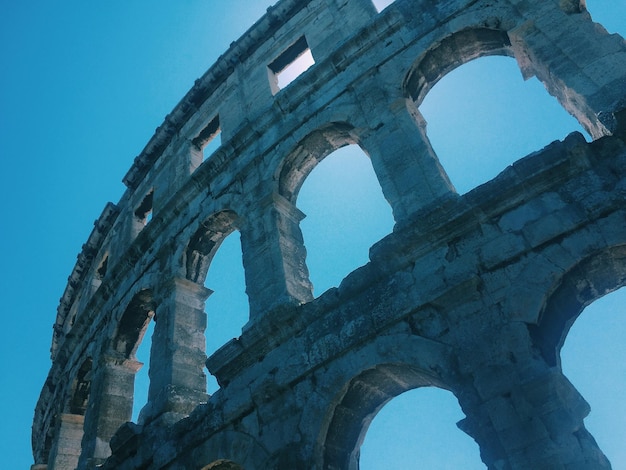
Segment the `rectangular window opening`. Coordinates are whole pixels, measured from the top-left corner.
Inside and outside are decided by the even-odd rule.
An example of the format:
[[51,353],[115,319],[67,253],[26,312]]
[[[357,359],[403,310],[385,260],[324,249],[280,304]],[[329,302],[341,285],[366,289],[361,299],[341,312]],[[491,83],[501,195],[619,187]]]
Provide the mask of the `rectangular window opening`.
[[287,86],[313,65],[315,62],[310,49],[304,36],[303,36],[289,47],[272,62],[268,66],[268,73],[271,90],[274,95],[279,91]]
[[144,198],[140,205],[137,208],[134,213],[138,221],[140,226],[143,227],[149,223],[152,219],[153,203],[153,195],[154,191],[152,189]]
[[203,160],[201,161],[206,161],[221,145],[221,131],[219,119],[219,116],[215,116],[193,141],[196,148],[202,150]]
[[203,154],[203,161],[207,160],[221,145],[221,131],[222,130],[218,129],[217,133],[213,135],[211,139],[206,143],[202,150]]
[[106,276],[108,265],[108,254],[106,254],[103,258],[96,272],[96,277],[101,280],[102,279]]
[[396,0],[372,0],[372,2],[379,13],[384,10],[384,9],[395,1]]

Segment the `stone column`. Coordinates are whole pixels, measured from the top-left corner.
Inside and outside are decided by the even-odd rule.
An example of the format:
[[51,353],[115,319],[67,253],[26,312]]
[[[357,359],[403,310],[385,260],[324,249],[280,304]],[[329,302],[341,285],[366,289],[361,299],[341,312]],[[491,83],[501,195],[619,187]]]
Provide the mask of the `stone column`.
[[566,110],[573,114],[594,138],[626,131],[625,103],[622,98],[626,84],[626,49],[623,38],[617,35],[609,35],[589,19],[588,13],[580,9],[580,2],[541,2],[540,10],[533,8],[531,18],[509,33],[516,58],[526,78],[536,75],[545,85],[549,92],[557,98]]
[[204,372],[204,366],[206,358],[205,333],[207,318],[204,309],[205,302],[212,291],[203,286],[182,278],[173,278],[161,285],[157,294],[157,307],[155,317],[155,325],[152,341],[150,358],[148,403],[141,413],[139,420],[140,424],[154,419],[164,414],[167,421],[176,421],[186,416],[199,404],[207,401],[206,386],[206,376]]
[[118,353],[114,353],[102,355],[94,372],[85,420],[85,432],[82,444],[83,450],[80,460],[81,468],[93,468],[103,462],[111,453],[109,442],[121,425],[132,419],[135,375],[143,364],[133,359],[128,359]]
[[[83,434],[84,417],[82,415],[63,413],[60,417],[57,430],[57,435],[54,446],[50,454],[49,465],[41,468],[48,468],[51,470],[73,470],[77,468],[79,458],[81,451],[81,441]],[[30,468],[40,468],[35,465]]]
[[426,123],[417,109],[409,109],[410,104],[407,99],[387,96],[381,87],[372,84],[368,89],[356,94],[356,99],[361,103],[363,119],[368,122],[369,129],[359,134],[359,142],[369,155],[384,195],[392,207],[394,218],[398,222],[436,199],[453,194],[454,190],[448,178],[430,144],[425,131]]
[[467,385],[455,393],[467,418],[459,422],[459,427],[477,441],[481,448],[481,457],[490,469],[589,468],[599,469],[610,468],[610,464],[584,426],[583,419],[589,412],[589,406],[558,368],[549,366],[534,349],[525,323],[517,322],[489,331],[485,330],[467,343],[469,348],[460,354]]
[[313,299],[311,283],[305,262],[306,254],[303,237],[298,223],[304,218],[304,214],[285,198],[277,194],[273,194],[254,208],[255,212],[250,214],[241,230],[241,238],[246,279],[246,289],[250,302],[250,322],[278,306],[287,304],[292,305],[307,302]]

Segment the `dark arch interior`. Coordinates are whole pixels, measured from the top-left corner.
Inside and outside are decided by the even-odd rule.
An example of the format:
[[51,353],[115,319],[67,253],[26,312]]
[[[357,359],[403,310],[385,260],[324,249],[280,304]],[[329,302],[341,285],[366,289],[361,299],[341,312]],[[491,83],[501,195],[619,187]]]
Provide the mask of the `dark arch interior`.
[[358,460],[358,453],[370,423],[381,408],[392,399],[404,392],[418,387],[429,386],[435,386],[442,387],[442,383],[433,375],[406,365],[386,364],[365,371],[350,381],[345,392],[333,412],[325,440],[323,468],[329,470],[355,468],[351,463],[355,464]]
[[626,245],[620,245],[602,252],[580,263],[566,274],[559,285],[551,295],[544,310],[541,314],[537,325],[529,325],[529,329],[533,338],[534,343],[546,361],[551,365],[556,366],[560,364],[559,352],[572,325],[583,309],[597,299],[626,285]]
[[134,296],[124,313],[119,323],[117,333],[113,342],[113,349],[122,354],[127,358],[134,358],[138,347],[142,340],[149,322],[153,316],[156,307],[150,290],[143,290]]
[[202,468],[202,470],[243,470],[243,467],[231,461],[223,459],[220,459]]
[[346,145],[358,143],[351,126],[344,123],[333,123],[311,134],[302,140],[282,165],[279,177],[279,193],[294,204],[299,191],[307,176],[319,162],[335,150]]
[[186,278],[199,284],[203,284],[205,280],[212,259],[223,240],[236,228],[237,215],[231,211],[223,211],[211,216],[201,224],[199,229],[192,236],[186,251]]
[[88,358],[84,362],[78,372],[73,384],[73,393],[69,405],[69,413],[84,416],[86,411],[91,387],[91,381],[92,359]]

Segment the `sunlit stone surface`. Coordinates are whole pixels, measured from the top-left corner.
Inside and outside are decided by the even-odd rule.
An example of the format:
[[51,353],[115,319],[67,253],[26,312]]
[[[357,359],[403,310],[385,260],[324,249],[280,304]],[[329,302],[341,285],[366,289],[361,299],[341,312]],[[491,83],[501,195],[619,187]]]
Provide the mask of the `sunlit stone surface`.
[[[537,0],[488,2],[399,0],[374,4],[369,0],[283,0],[273,7],[207,71],[168,116],[126,174],[127,191],[118,203],[106,205],[72,272],[57,313],[52,346],[53,364],[36,410],[33,428],[34,469],[201,469],[358,469],[359,449],[371,420],[385,403],[407,390],[430,385],[452,391],[466,417],[457,424],[479,444],[483,464],[492,469],[609,468],[608,462],[582,423],[590,407],[560,370],[559,351],[571,324],[587,304],[624,285],[626,278],[626,116],[626,48],[623,39],[595,25],[579,2]],[[429,142],[418,107],[436,81],[458,66],[485,54],[513,56],[525,77],[536,76],[594,139],[590,144],[576,132],[512,164],[490,181],[460,196],[456,193]],[[314,299],[300,226],[299,190],[310,171],[332,151],[349,144],[358,144],[369,158],[395,220],[395,229],[370,249],[370,261],[344,278],[340,285]],[[212,291],[203,285],[212,260],[224,238],[239,230],[250,316],[240,335],[206,359],[205,336],[211,334],[204,306]],[[153,321],[148,400],[134,424],[132,415],[137,346]],[[277,79],[296,59],[310,54],[314,64],[287,84]],[[209,397],[206,390],[205,363],[220,389]],[[217,150],[203,152],[213,142]]]

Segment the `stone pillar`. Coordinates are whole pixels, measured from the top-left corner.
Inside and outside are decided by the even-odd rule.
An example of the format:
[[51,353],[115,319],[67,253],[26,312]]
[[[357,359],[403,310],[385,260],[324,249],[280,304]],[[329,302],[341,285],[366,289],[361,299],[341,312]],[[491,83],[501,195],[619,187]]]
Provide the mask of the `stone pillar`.
[[462,369],[467,371],[467,386],[455,393],[467,417],[459,423],[459,427],[476,440],[481,449],[481,457],[489,469],[589,468],[600,469],[612,467],[584,426],[583,420],[590,410],[588,404],[558,368],[549,366],[534,349],[525,323],[517,322],[501,326],[495,331],[486,329],[467,342],[468,350],[460,355],[463,359]]
[[580,2],[560,2],[561,6],[569,4],[571,8],[559,9],[559,2],[542,2],[540,11],[532,10],[533,17],[509,33],[516,58],[526,78],[536,75],[545,85],[549,92],[557,98],[566,110],[573,114],[594,138],[626,131],[625,112],[626,104],[623,100],[623,93],[626,86],[626,48],[623,38],[617,35],[610,35],[590,20],[587,11],[580,11]]
[[75,470],[77,467],[81,450],[81,441],[83,437],[83,432],[84,418],[82,415],[63,413],[60,417],[57,430],[57,434],[54,446],[51,450],[48,466],[39,467],[35,465],[30,468],[48,468],[51,470]]
[[[488,468],[528,469],[533,468],[575,468],[611,469],[610,464],[584,426],[583,419],[589,412],[589,406],[564,376],[558,370],[547,370],[544,375],[522,383],[511,380],[510,386],[504,388],[478,405],[469,406],[460,401],[468,417],[459,423],[459,427],[477,441],[481,448],[481,455]],[[512,369],[509,376],[503,369],[500,381],[503,385],[517,374]],[[494,377],[482,377],[486,380],[495,381]]]
[[277,193],[256,205],[255,213],[250,214],[241,230],[241,239],[246,280],[246,289],[250,302],[250,321],[252,322],[265,313],[281,305],[292,305],[307,302],[313,299],[312,290],[307,267],[305,263],[306,251],[299,223],[304,217],[303,213],[290,202]]
[[109,442],[121,425],[132,419],[135,374],[143,364],[116,353],[102,355],[94,372],[85,420],[85,432],[82,444],[83,450],[80,460],[80,468],[93,468],[103,462],[111,453]]
[[363,132],[359,137],[359,142],[369,155],[384,195],[392,207],[394,217],[397,222],[436,199],[453,194],[454,190],[426,136],[426,123],[417,109],[409,109],[407,99],[389,98],[379,86],[371,85],[367,91],[357,95],[356,99],[361,103],[363,116],[371,130]]
[[148,404],[140,413],[139,424],[150,421],[164,414],[167,421],[176,421],[186,416],[199,404],[207,401],[206,386],[206,377],[204,370],[206,355],[205,351],[206,347],[205,334],[207,319],[204,309],[205,302],[212,291],[203,286],[182,278],[172,278],[160,286],[157,295],[157,305],[150,357]]

